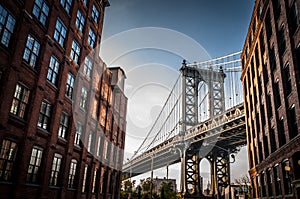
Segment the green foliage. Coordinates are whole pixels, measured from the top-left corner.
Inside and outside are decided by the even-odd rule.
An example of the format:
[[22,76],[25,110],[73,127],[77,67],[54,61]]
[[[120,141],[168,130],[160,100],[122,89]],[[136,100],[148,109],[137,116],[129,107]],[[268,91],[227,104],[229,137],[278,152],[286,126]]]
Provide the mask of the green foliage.
[[166,182],[162,183],[161,187],[160,188],[160,198],[163,199],[177,199],[177,196],[172,185],[172,183],[168,182],[170,183],[164,183]]

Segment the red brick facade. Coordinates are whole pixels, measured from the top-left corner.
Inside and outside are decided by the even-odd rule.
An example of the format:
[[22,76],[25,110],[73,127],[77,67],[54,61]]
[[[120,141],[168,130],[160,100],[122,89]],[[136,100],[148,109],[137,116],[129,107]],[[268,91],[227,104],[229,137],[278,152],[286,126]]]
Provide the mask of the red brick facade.
[[[14,0],[10,1],[1,1],[0,6],[0,198],[110,198],[119,198],[125,134],[127,98],[124,94],[124,84],[125,74],[121,68],[108,68],[99,57],[99,49],[94,47],[99,46],[101,40],[104,12],[109,3],[105,0],[25,0]],[[87,55],[91,63],[91,68],[85,66],[87,62]]]
[[300,198],[300,128],[300,58],[300,0],[256,0],[254,9],[242,55],[243,73],[241,78],[243,85],[245,102],[248,149],[250,174],[254,198]]

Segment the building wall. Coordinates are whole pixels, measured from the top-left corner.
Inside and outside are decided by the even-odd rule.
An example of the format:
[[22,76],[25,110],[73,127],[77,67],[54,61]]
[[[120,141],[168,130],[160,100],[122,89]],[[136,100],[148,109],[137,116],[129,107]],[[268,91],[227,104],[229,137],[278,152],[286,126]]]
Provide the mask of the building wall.
[[300,139],[299,135],[300,123],[300,108],[299,104],[300,76],[299,72],[300,64],[300,39],[299,22],[300,0],[257,0],[255,6],[242,54],[242,63],[243,71],[241,79],[243,84],[245,102],[247,135],[250,174],[254,198],[269,198],[281,196],[284,198],[300,198],[298,185],[300,164]]
[[[72,0],[68,14],[62,4],[63,0],[41,0],[42,4],[34,0],[0,1],[0,127],[0,192],[1,198],[119,198],[119,194],[126,126],[126,115],[127,99],[123,92],[123,88],[111,81],[118,74],[119,81],[124,82],[125,76],[124,72],[121,68],[108,69],[98,55],[100,50],[94,47],[99,46],[102,34],[104,11],[109,4],[106,0],[88,0],[86,6],[82,0]],[[50,61],[53,55],[58,62],[59,68],[57,72],[56,82],[51,82],[53,75],[49,77]],[[63,42],[57,39],[55,30],[62,28],[56,24],[58,19],[63,23],[66,29]],[[65,85],[69,84],[68,74],[72,74],[74,78],[73,94],[68,97],[66,93],[71,90]],[[81,47],[78,55],[78,61],[73,57],[72,50],[73,39]],[[76,18],[79,9],[84,19],[82,31],[78,28]],[[32,48],[28,39],[29,33],[39,44],[39,50]],[[92,63],[92,70],[89,77],[85,67],[87,54]],[[40,117],[45,102],[49,104],[51,111],[43,113],[48,117]],[[94,31],[95,39],[94,43],[91,47],[89,37],[90,29]],[[92,20],[95,15],[94,8],[98,9],[98,20]],[[79,129],[79,124],[82,125],[81,137],[77,141]],[[67,116],[68,122],[61,121],[63,113]],[[38,9],[45,3],[49,9]],[[87,97],[83,96],[83,86],[87,91]],[[61,158],[60,164],[54,161],[55,157]],[[40,155],[35,155],[32,151],[40,151]],[[54,164],[59,165],[54,173]],[[29,52],[29,60],[25,51]],[[21,88],[19,94],[16,88]],[[84,103],[84,108],[80,107]]]

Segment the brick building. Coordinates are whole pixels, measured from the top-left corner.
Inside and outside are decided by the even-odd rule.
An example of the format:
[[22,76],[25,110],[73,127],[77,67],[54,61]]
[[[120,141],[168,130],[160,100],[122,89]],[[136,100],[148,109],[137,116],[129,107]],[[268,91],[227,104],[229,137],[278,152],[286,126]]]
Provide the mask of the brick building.
[[254,9],[243,50],[242,55],[242,63],[243,71],[241,79],[243,84],[245,103],[245,110],[249,156],[249,164],[251,181],[253,188],[253,194],[254,198],[291,198],[295,199],[300,198],[300,137],[299,133],[300,125],[300,29],[299,17],[300,9],[300,0],[256,0]]
[[0,198],[19,198],[119,198],[121,175],[126,124],[126,115],[127,99],[124,94],[125,73],[121,68],[108,68],[99,57],[99,48],[102,32],[104,10],[109,4],[107,0],[13,0],[0,2]]

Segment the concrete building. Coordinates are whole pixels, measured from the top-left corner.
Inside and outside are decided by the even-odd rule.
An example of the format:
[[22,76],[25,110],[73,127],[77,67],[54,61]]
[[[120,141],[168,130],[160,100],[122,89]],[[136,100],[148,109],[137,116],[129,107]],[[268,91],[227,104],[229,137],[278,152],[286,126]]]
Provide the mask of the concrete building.
[[245,104],[245,114],[246,120],[250,175],[254,198],[291,198],[295,199],[300,198],[300,138],[299,134],[300,124],[300,82],[300,37],[299,22],[300,0],[256,0],[255,5],[242,54],[242,62],[243,72],[241,78],[243,85]]
[[114,68],[108,69],[98,55],[103,25],[104,10],[110,3],[106,0],[14,0],[0,2],[0,197],[4,199],[19,198],[119,198],[125,136],[127,99],[123,93],[125,77],[124,71],[120,68]]

